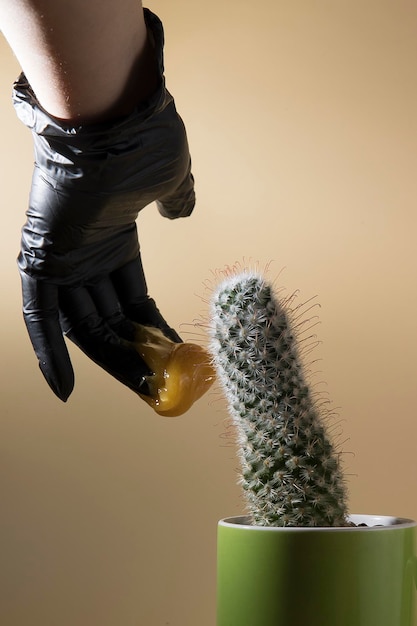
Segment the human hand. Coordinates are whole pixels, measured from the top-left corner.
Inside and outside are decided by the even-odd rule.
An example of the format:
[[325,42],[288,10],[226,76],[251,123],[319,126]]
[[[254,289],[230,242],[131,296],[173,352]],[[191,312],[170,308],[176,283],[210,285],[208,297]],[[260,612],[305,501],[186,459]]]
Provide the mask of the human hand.
[[161,328],[167,337],[179,343],[182,339],[169,327],[148,294],[142,266],[135,220],[140,210],[155,200],[162,215],[173,219],[189,215],[194,207],[195,198],[186,133],[173,101],[162,80],[155,94],[128,116],[104,123],[73,127],[50,116],[42,110],[23,74],[15,85],[14,98],[17,114],[33,132],[35,151],[35,164],[26,223],[23,227],[21,249],[18,261],[22,282],[24,319],[41,369],[49,385],[59,398],[66,401],[74,386],[74,375],[62,331],[92,359],[116,378],[142,396],[148,393],[146,377],[153,373],[133,345],[135,323]]

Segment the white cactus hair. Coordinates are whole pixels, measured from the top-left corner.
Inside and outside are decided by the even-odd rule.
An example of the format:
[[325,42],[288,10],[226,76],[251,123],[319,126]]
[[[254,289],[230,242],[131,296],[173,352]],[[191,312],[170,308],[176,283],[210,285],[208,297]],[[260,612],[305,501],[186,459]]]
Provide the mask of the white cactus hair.
[[293,307],[294,296],[278,298],[265,272],[237,265],[216,273],[217,285],[212,289],[208,324],[209,348],[237,435],[238,455],[241,467],[240,479],[253,523],[268,526],[347,526],[346,488],[339,457],[325,426],[326,409],[318,405],[307,381],[294,321],[298,318],[299,306]]

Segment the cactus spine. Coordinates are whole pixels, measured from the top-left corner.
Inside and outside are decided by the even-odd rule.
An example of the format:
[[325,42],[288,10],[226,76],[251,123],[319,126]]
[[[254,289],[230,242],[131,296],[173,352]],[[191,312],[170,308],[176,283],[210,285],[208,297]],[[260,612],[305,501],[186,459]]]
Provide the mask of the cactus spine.
[[324,423],[306,382],[294,330],[291,326],[288,305],[275,297],[271,287],[260,274],[248,270],[227,276],[217,287],[212,295],[209,330],[211,351],[215,368],[227,399],[230,414],[237,431],[238,455],[241,462],[241,481],[253,524],[266,526],[347,526],[346,492],[339,458],[326,432]]

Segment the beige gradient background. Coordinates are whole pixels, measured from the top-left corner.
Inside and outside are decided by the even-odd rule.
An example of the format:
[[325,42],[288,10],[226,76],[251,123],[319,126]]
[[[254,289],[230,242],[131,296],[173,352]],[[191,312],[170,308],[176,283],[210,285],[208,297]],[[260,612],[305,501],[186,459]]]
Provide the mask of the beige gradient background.
[[[170,322],[189,334],[189,323],[205,311],[203,283],[213,269],[246,257],[273,263],[271,277],[282,271],[279,282],[289,291],[300,289],[300,301],[317,295],[321,324],[316,331],[322,343],[316,352],[318,376],[342,419],[343,435],[352,511],[417,517],[417,415],[416,364],[417,354],[416,217],[417,6],[414,0],[277,0],[210,2],[154,0],[147,5],[162,17],[166,29],[166,79],[187,126],[197,184],[198,205],[191,219],[173,222],[161,219],[152,206],[138,218],[149,289]],[[0,37],[0,112],[1,142],[0,161],[2,224],[1,268],[0,487],[0,624],[13,626],[215,626],[215,540],[217,519],[243,510],[236,482],[234,450],[224,439],[226,412],[217,392],[200,400],[184,417],[164,420],[70,346],[77,377],[75,391],[65,406],[50,393],[39,372],[21,319],[19,281],[15,263],[31,177],[32,149],[30,133],[16,119],[10,101],[10,88],[20,68],[4,41]]]

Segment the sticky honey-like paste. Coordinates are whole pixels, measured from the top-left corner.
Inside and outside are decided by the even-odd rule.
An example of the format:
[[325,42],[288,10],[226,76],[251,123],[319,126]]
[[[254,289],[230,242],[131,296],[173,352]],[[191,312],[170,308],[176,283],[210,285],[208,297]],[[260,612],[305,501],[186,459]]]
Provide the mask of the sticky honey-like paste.
[[201,346],[190,343],[176,343],[168,339],[158,328],[138,325],[134,344],[136,349],[148,366],[155,374],[147,378],[151,396],[139,395],[144,400],[160,415],[172,417],[178,416],[186,412],[211,386],[216,376],[208,353]]

